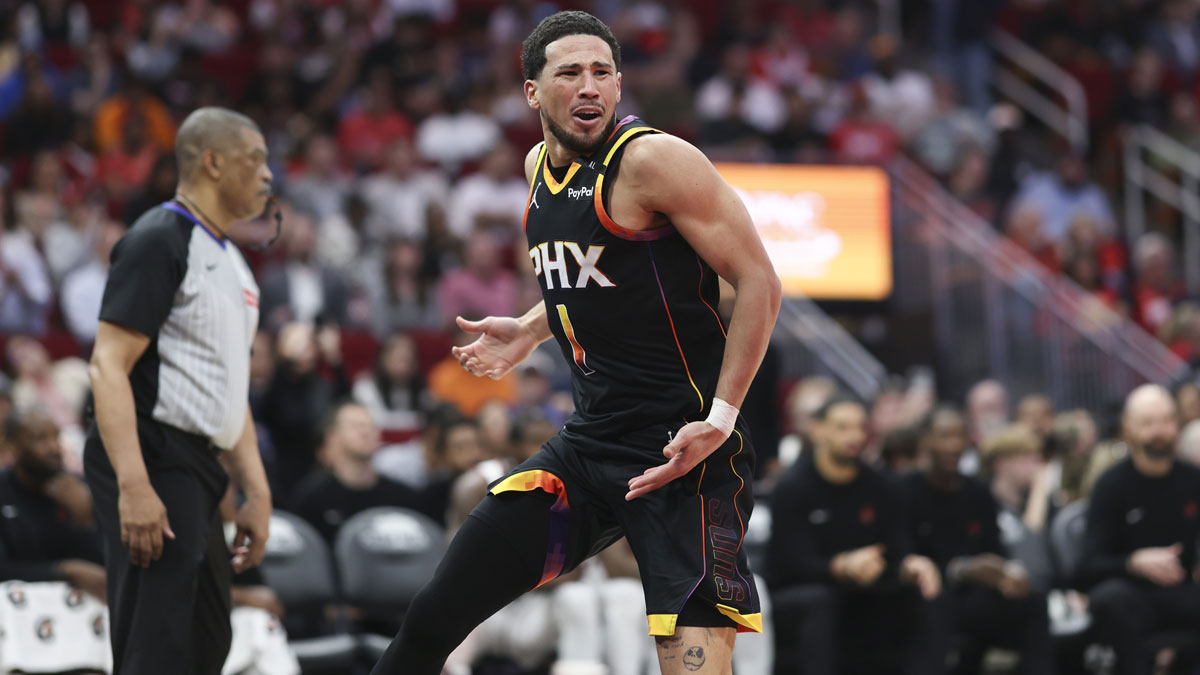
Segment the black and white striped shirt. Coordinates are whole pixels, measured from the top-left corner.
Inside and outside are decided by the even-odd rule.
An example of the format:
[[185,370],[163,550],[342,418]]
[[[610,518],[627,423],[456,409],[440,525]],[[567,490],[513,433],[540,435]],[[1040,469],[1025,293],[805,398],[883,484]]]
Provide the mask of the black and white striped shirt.
[[228,450],[236,443],[244,426],[248,396],[250,350],[258,322],[259,289],[241,252],[230,242],[221,240],[181,205],[170,201],[143,214],[114,248],[99,319],[129,328],[151,338],[150,346],[135,365],[130,377],[138,418],[149,419],[209,438],[214,445]]

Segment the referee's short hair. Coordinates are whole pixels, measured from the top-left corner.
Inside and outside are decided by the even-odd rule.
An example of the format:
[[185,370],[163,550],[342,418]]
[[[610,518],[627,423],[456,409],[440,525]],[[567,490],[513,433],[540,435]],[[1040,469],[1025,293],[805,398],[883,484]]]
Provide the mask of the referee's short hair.
[[220,153],[226,152],[235,147],[241,137],[239,129],[246,128],[261,134],[259,126],[251,119],[245,115],[225,108],[211,106],[200,108],[189,114],[180,127],[176,137],[176,155],[180,177],[185,179],[191,177],[201,164],[204,151],[210,149]]

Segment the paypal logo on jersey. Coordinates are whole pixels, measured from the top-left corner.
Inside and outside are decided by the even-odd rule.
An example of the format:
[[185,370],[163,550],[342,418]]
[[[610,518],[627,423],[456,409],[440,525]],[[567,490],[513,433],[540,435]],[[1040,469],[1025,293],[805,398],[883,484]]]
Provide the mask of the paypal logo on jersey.
[[567,187],[568,198],[573,199],[592,198],[594,193],[594,186],[584,186],[586,187],[574,188]]
[[[583,289],[593,280],[601,287],[613,287],[617,286],[598,267],[599,258],[606,247],[598,245],[588,245],[586,253],[578,243],[567,241],[554,241],[552,251],[550,242],[544,242],[529,250],[529,255],[532,261],[536,277],[545,275],[546,288],[554,291],[556,276],[559,288],[565,289],[574,288]],[[567,268],[567,251],[571,254],[578,268],[578,276],[572,285]]]

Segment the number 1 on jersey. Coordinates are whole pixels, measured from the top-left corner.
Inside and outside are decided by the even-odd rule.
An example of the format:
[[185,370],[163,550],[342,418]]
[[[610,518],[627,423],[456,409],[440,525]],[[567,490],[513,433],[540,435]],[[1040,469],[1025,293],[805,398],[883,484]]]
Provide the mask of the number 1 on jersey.
[[557,304],[557,309],[561,324],[565,335],[571,344],[575,363],[585,375],[590,375],[595,372],[587,366],[586,361],[586,356],[585,352],[577,340],[574,331],[566,306],[563,304]]

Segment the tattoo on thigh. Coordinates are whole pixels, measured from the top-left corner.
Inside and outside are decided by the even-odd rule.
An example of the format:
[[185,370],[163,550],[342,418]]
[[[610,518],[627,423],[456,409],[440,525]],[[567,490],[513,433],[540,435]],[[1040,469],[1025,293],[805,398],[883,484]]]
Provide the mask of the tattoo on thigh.
[[683,658],[684,666],[690,671],[696,671],[703,667],[706,661],[706,655],[703,647],[699,646],[691,646],[685,652]]
[[682,645],[683,641],[681,636],[676,635],[670,636],[662,636],[656,638],[657,646],[659,650],[665,652],[662,657],[667,660],[673,660],[678,656],[672,651],[677,651]]

